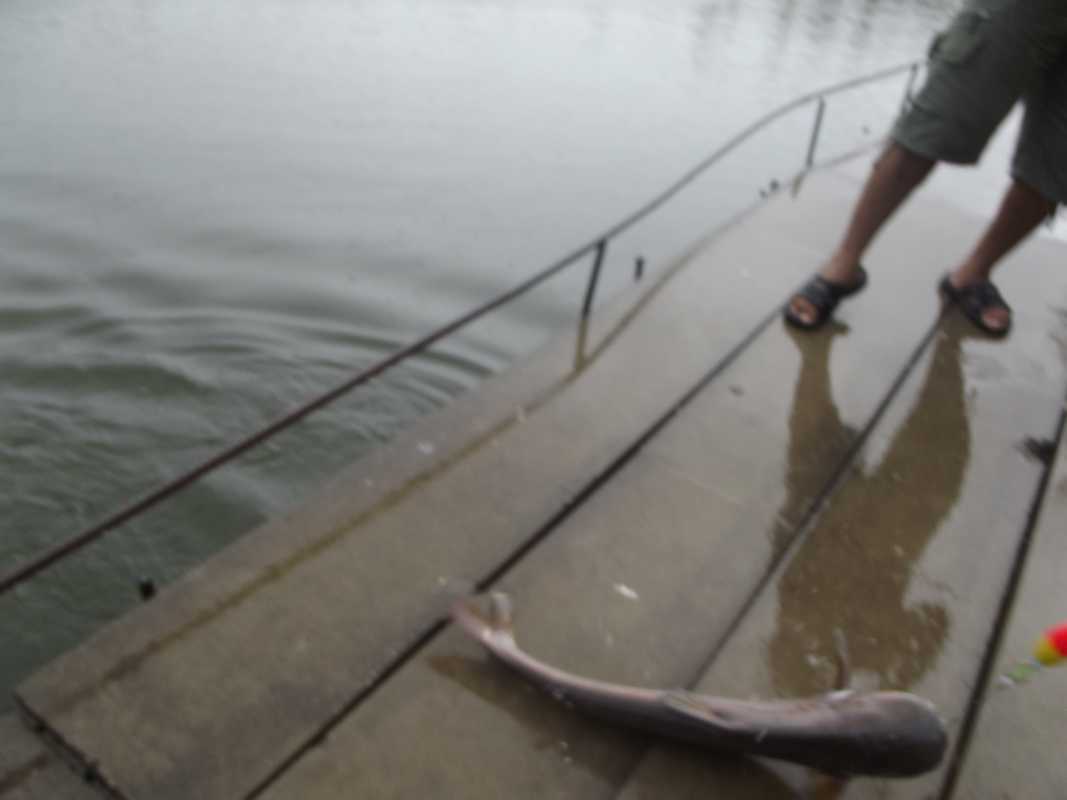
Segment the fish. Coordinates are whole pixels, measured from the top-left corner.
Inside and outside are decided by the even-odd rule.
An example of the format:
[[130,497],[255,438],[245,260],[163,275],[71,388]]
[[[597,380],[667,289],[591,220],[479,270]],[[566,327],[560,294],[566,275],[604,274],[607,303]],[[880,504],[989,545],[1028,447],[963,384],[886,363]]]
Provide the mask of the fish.
[[741,700],[696,693],[681,689],[651,689],[621,685],[575,675],[538,660],[521,649],[515,640],[510,597],[495,591],[488,596],[489,614],[482,612],[483,598],[466,596],[453,603],[451,617],[458,627],[484,646],[492,656],[567,705],[606,721],[713,751],[777,759],[800,764],[839,778],[866,776],[896,778],[913,777],[935,769],[942,760],[948,744],[946,728],[933,703],[913,694],[897,691],[864,692],[845,689],[799,699]]

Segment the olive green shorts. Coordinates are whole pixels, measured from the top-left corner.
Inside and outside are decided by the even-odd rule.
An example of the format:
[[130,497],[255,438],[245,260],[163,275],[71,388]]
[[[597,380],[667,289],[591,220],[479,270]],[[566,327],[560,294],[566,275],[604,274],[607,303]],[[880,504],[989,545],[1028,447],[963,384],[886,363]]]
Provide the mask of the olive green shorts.
[[1012,175],[1056,203],[1067,204],[1067,0],[970,0],[947,29],[932,42],[926,83],[903,112],[892,133],[893,140],[910,151],[935,160],[963,164],[975,164],[998,125],[1020,99],[1026,107],[1012,167]]

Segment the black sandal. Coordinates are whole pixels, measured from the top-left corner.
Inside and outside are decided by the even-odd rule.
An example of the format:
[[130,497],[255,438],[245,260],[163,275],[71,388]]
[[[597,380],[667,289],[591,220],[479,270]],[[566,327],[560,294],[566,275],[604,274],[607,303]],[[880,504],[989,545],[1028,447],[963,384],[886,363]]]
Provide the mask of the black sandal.
[[[951,282],[950,275],[946,273],[939,285],[939,291],[946,300],[957,305],[967,319],[988,335],[999,338],[1007,335],[1011,328],[1011,318],[1012,310],[993,283],[989,281],[985,281],[960,288],[955,287]],[[1009,315],[1006,325],[1002,328],[993,327],[987,324],[983,316],[986,310],[1000,308],[1007,311]]]
[[[855,283],[848,286],[829,281],[817,274],[810,279],[790,300],[783,311],[784,320],[793,326],[806,330],[813,330],[822,326],[830,317],[840,301],[859,292],[867,285],[868,277],[866,270],[861,265],[857,267],[859,276]],[[806,321],[795,314],[792,308],[792,300],[798,297],[805,299],[811,304],[815,311],[815,318],[810,322]]]

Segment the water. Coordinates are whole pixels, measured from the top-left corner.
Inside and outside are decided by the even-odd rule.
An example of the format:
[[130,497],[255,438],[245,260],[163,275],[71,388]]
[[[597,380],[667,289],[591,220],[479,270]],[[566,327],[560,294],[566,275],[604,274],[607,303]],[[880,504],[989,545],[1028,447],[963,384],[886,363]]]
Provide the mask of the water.
[[[163,0],[8,0],[0,9],[0,518],[0,572],[66,536],[387,352],[492,296],[630,212],[745,124],[775,105],[813,88],[918,57],[955,4],[930,0],[318,0],[314,2]],[[137,577],[167,582],[264,519],[292,506],[338,468],[531,349],[576,312],[576,278],[560,280],[354,395],[0,601],[0,690],[9,686],[136,602]],[[755,139],[683,201],[612,248],[608,291],[620,284],[618,266],[641,252],[654,268],[711,224],[752,201],[759,187],[799,166],[811,118],[807,112]],[[893,118],[901,83],[861,91],[831,105],[822,146],[829,152],[871,141]]]

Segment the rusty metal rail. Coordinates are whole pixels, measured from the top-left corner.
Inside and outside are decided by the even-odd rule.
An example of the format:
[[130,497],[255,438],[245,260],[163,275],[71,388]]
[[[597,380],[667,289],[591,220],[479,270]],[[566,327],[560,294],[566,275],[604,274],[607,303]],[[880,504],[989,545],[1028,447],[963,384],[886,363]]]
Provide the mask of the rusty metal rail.
[[[478,319],[526,293],[590,254],[593,260],[580,314],[583,320],[590,315],[605,254],[610,241],[657,210],[746,140],[781,117],[809,104],[816,104],[816,112],[804,166],[805,170],[813,168],[828,97],[858,87],[907,73],[909,77],[902,102],[909,101],[916,77],[924,62],[915,61],[827,87],[796,98],[761,117],[739,132],[644,205],[593,239],[514,287],[357,373],[336,387],[302,405],[147,494],[103,520],[24,563],[0,579],[0,596],[59,561],[165,500],[206,475],[295,424],[307,416]],[[645,264],[640,258],[635,268],[639,278]]]

